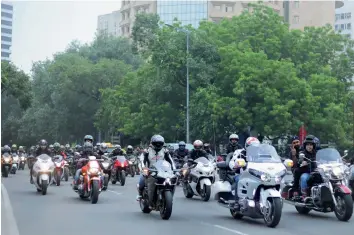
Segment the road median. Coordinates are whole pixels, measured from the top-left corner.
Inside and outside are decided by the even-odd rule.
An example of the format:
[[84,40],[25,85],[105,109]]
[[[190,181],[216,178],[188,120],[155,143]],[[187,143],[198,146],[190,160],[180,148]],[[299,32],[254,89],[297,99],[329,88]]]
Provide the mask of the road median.
[[4,185],[2,183],[1,186],[1,234],[8,235],[19,235],[19,232],[16,221],[11,204],[11,202],[7,191]]

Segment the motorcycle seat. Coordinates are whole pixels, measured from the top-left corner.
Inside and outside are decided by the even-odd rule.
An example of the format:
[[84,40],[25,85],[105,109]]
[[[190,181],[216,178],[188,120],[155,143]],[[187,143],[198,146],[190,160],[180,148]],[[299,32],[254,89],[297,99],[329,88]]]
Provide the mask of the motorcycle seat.
[[227,165],[225,161],[223,161],[221,162],[216,163],[217,168],[223,169],[227,169],[229,167],[228,164]]

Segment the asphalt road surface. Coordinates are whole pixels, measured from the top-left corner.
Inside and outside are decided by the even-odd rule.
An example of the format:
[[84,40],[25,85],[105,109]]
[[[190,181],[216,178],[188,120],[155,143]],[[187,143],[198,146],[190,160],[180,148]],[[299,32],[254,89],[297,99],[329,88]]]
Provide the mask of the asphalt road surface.
[[[171,218],[167,221],[163,221],[158,213],[143,214],[136,199],[136,186],[138,178],[127,177],[126,186],[114,185],[110,184],[108,191],[101,193],[97,204],[92,204],[88,201],[81,200],[77,194],[71,189],[70,182],[65,182],[60,186],[49,186],[47,195],[44,196],[37,192],[34,186],[29,183],[29,171],[18,171],[16,175],[11,175],[7,178],[2,178],[2,182],[6,189],[2,191],[2,235],[18,235],[15,228],[17,223],[19,235],[36,235],[40,234],[53,235],[68,235],[83,234],[87,235],[108,234],[127,234],[131,235],[152,234],[157,235],[161,234],[176,235],[184,234],[215,235],[229,235],[233,234],[246,235],[306,235],[353,234],[354,228],[354,217],[348,222],[339,222],[333,213],[327,214],[312,212],[307,216],[299,215],[294,208],[288,205],[284,205],[281,221],[276,228],[267,228],[262,219],[256,220],[245,218],[238,220],[233,219],[227,209],[217,205],[215,201],[203,202],[196,197],[192,199],[185,199],[181,187],[176,190]],[[6,193],[11,202],[11,207],[6,199]],[[10,217],[13,212],[16,222]]]

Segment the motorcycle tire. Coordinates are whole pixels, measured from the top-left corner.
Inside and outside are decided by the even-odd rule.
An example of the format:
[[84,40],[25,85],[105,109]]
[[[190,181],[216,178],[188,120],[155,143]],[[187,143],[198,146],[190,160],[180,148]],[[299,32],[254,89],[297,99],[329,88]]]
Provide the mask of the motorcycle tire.
[[131,168],[131,177],[134,177],[135,175],[135,168],[133,165]]
[[171,217],[172,213],[173,200],[173,196],[171,191],[165,191],[164,194],[163,202],[164,202],[162,207],[160,209],[160,215],[163,220],[167,220]]
[[126,179],[126,175],[125,171],[123,171],[119,174],[121,174],[120,180],[121,186],[124,186],[125,184]]
[[204,185],[203,189],[201,190],[203,190],[203,194],[201,196],[202,200],[206,202],[209,201],[211,194],[211,186],[209,185]]
[[344,203],[344,207],[343,205],[344,211],[340,211],[342,212],[340,214],[337,208],[335,208],[334,212],[338,220],[347,222],[352,216],[353,212],[353,203],[352,196],[348,194],[342,194],[344,195],[339,195],[339,196]]
[[55,176],[56,178],[55,177],[56,185],[56,186],[60,186],[61,176],[60,172],[58,171],[57,171]]
[[186,198],[191,198],[195,195],[194,194],[188,183],[184,183],[182,184],[183,188],[183,192]]
[[41,189],[42,195],[46,195],[47,194],[48,182],[47,180],[43,180],[42,183],[41,187],[42,191]]
[[264,217],[264,220],[268,228],[269,227],[273,228],[276,227],[279,223],[281,218],[282,212],[282,199],[280,198],[270,198],[272,199],[268,199],[268,200],[272,206],[271,214],[270,218],[271,217],[270,221],[266,220],[268,219]]
[[91,202],[92,204],[96,204],[98,202],[99,192],[99,181],[96,180],[92,182],[91,189],[91,197],[90,195]]
[[69,179],[69,170],[66,168],[64,168],[64,180],[67,182]]
[[7,178],[9,174],[9,170],[8,167],[4,167],[3,175],[6,179]]

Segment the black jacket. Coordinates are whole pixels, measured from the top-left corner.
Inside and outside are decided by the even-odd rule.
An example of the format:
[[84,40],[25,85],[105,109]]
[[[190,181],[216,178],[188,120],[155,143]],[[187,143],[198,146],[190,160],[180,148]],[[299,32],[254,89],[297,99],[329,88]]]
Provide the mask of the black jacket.
[[302,151],[299,153],[304,153],[306,158],[307,158],[311,160],[311,162],[307,161],[309,160],[303,159],[309,164],[300,168],[301,162],[298,162],[298,167],[309,173],[313,172],[317,167],[317,166],[316,162],[314,162],[316,159],[316,152],[315,150],[311,153],[305,150],[306,151]]
[[123,151],[123,150],[114,149],[110,155],[113,156],[124,156],[125,155]]
[[190,151],[187,157],[187,161],[188,160],[190,159],[194,161],[195,160],[200,157],[204,157],[208,158],[208,154],[203,150],[200,150],[198,151],[194,149]]
[[50,156],[51,154],[50,150],[47,148],[43,149],[41,148],[37,148],[35,152],[35,155],[36,157],[42,154],[46,154]]
[[175,149],[173,156],[179,158],[180,160],[180,158],[184,159],[189,153],[188,149],[184,149],[184,150],[177,149],[176,151]]
[[239,144],[237,143],[236,145],[232,145],[230,142],[227,146],[226,152],[227,154],[232,153],[236,150],[238,149],[242,149],[243,147]]

